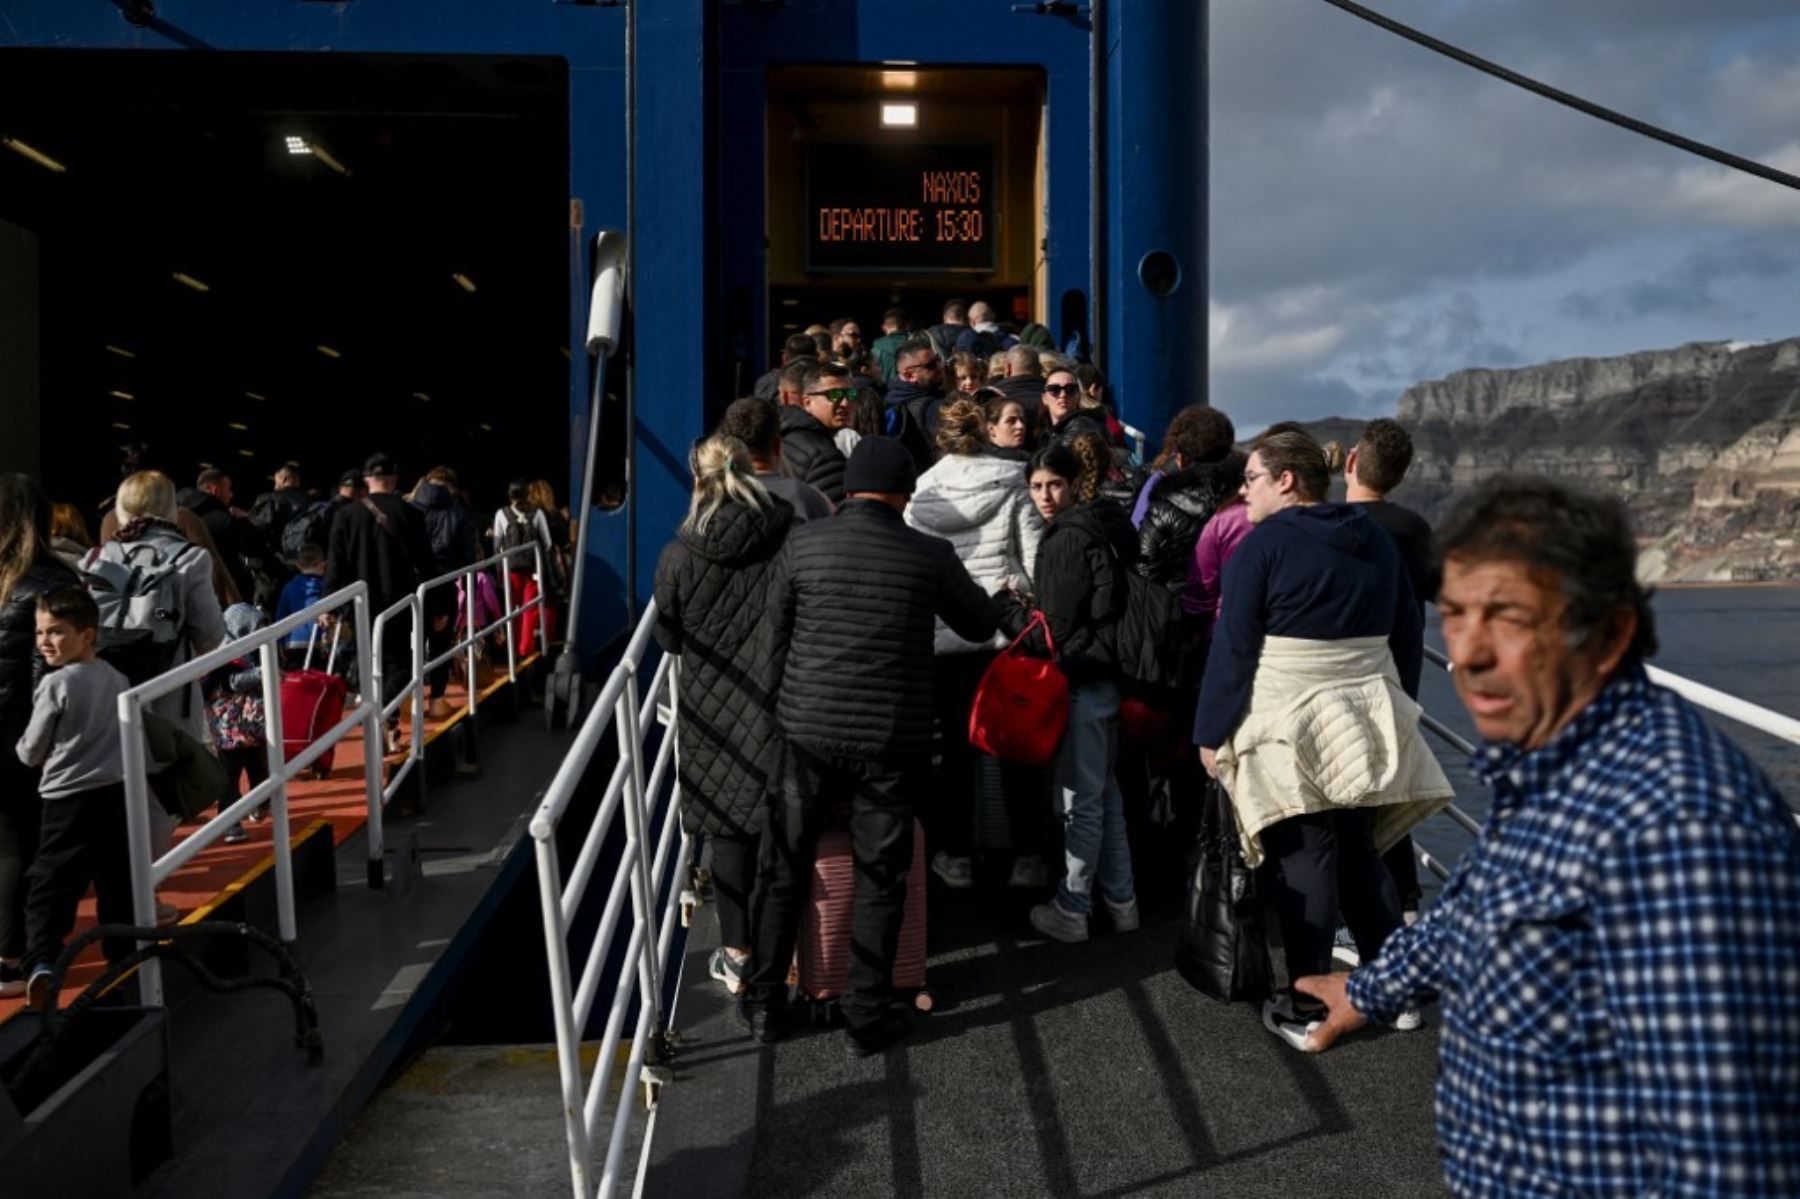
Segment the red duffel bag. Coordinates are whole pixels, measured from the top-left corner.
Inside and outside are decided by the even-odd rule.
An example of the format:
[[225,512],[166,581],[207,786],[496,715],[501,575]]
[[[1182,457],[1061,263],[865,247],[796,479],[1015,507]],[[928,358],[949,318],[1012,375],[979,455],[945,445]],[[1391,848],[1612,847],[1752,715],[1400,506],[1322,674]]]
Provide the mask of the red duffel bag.
[[[970,713],[969,740],[974,747],[1000,760],[1030,765],[1043,765],[1054,756],[1067,724],[1069,691],[1067,680],[1054,660],[1055,648],[1047,621],[1041,612],[1034,612],[1026,627],[988,667],[975,694]],[[1021,645],[1034,628],[1041,628],[1052,657],[1042,658],[1029,655]]]

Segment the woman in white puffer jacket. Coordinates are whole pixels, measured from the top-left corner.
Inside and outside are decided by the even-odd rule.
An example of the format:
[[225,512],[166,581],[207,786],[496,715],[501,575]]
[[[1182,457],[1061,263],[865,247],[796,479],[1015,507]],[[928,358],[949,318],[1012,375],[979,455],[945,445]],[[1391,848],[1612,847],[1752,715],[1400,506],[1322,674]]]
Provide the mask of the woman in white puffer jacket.
[[[1044,525],[1030,497],[1023,463],[991,454],[986,437],[986,410],[973,400],[957,400],[941,409],[937,430],[938,462],[921,475],[904,517],[909,525],[950,541],[973,580],[991,595],[1011,583],[1027,591]],[[937,784],[927,810],[921,814],[933,852],[932,868],[947,885],[960,888],[973,885],[971,852],[980,755],[968,742],[968,719],[974,692],[1003,640],[977,644],[962,639],[939,620],[935,636],[936,664],[934,694],[942,747]],[[1042,780],[1037,771],[1001,766],[1016,858],[1010,882],[1019,886],[1041,886],[1050,882],[1039,851],[1045,804]]]

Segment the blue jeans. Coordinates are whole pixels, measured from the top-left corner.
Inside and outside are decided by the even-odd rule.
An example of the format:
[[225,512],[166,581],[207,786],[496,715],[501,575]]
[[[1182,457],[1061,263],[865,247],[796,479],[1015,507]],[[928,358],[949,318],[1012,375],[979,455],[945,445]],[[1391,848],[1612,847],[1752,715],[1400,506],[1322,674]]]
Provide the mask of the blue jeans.
[[1064,826],[1066,875],[1057,890],[1056,900],[1067,910],[1085,915],[1092,911],[1091,893],[1096,884],[1104,898],[1115,904],[1129,903],[1135,896],[1122,793],[1117,781],[1119,691],[1114,683],[1101,681],[1071,688],[1068,725],[1059,750],[1056,768],[1056,789]]

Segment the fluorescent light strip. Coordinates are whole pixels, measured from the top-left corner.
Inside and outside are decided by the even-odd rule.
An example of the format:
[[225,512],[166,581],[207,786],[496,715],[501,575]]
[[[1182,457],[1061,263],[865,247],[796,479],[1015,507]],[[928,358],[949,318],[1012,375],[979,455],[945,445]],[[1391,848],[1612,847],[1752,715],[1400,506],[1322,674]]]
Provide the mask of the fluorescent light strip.
[[254,401],[261,402],[266,401],[267,396],[251,391],[245,391],[243,394],[248,398]]
[[412,393],[413,397],[421,402],[428,402],[432,399],[429,394],[417,391]]
[[468,276],[460,272],[457,272],[452,275],[453,280],[465,291],[471,293],[475,293],[477,289],[473,280]]
[[205,293],[211,290],[210,285],[194,277],[183,272],[178,271],[171,274],[174,281],[197,292]]
[[252,458],[255,456],[253,451],[249,449],[240,449],[238,452],[239,455],[248,458]]
[[918,124],[918,105],[914,103],[891,103],[883,102],[881,106],[881,126],[888,128],[916,128]]
[[134,359],[138,356],[133,352],[115,345],[107,344],[104,348],[108,352],[120,357],[128,359]]
[[348,177],[351,173],[350,169],[323,147],[313,143],[310,148],[313,155],[331,169],[343,176]]
[[241,432],[246,432],[250,429],[246,424],[235,422],[227,424],[230,430]]
[[123,430],[128,430],[132,427],[128,423],[120,422],[112,422],[112,428]]
[[121,390],[110,390],[109,395],[114,398],[127,401],[134,400],[135,396],[131,393]]
[[341,352],[331,346],[323,344],[318,344],[316,348],[318,352],[332,359],[340,359],[342,356]]
[[15,138],[0,138],[0,144],[20,155],[57,174],[67,173],[66,165],[32,146]]

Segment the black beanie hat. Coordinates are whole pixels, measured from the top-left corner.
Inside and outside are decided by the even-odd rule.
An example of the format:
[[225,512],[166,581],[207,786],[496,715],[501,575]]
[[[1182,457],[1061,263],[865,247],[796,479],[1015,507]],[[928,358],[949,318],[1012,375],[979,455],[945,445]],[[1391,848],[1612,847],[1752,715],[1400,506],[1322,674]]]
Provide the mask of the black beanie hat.
[[845,493],[865,492],[912,495],[916,487],[917,472],[911,453],[896,439],[880,436],[868,436],[859,441],[850,455],[843,479]]

